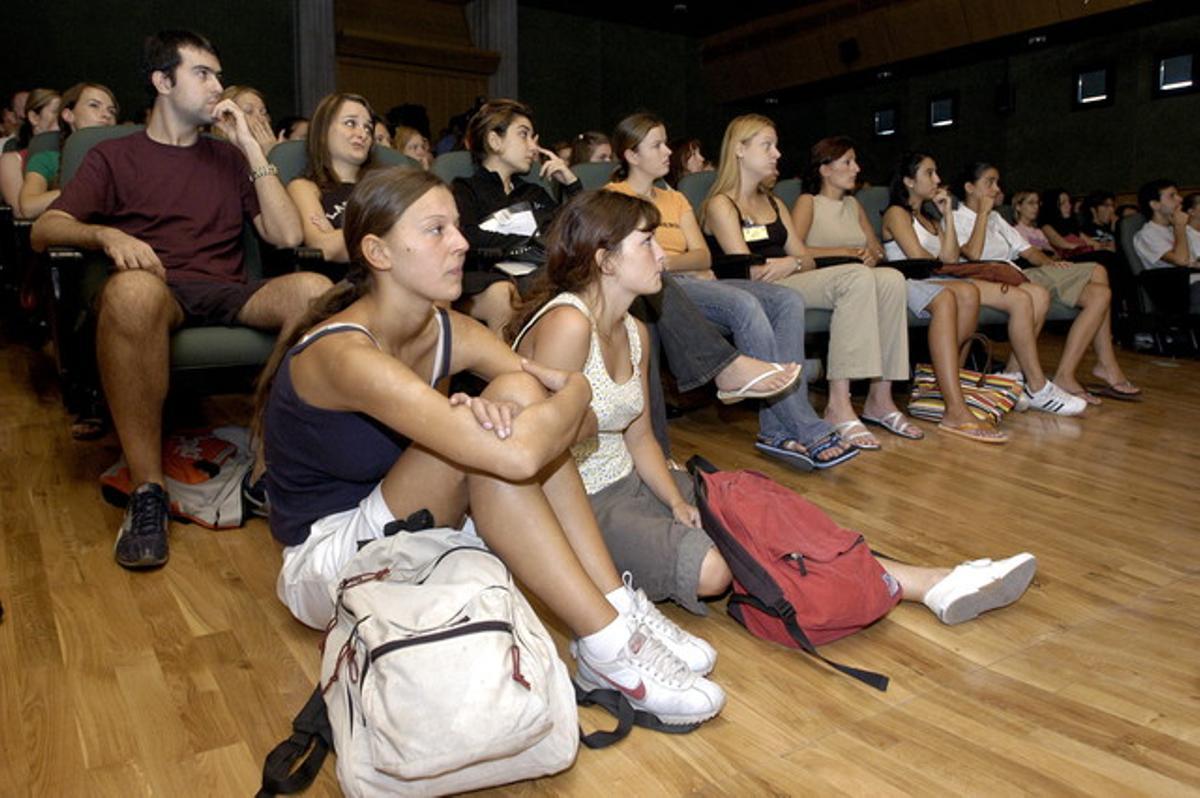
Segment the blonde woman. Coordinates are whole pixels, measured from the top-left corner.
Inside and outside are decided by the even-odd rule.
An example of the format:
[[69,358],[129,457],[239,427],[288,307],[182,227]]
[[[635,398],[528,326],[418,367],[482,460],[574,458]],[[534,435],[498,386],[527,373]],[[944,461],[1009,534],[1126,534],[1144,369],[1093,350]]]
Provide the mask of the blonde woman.
[[[778,136],[772,120],[753,113],[733,119],[725,131],[716,178],[703,207],[701,221],[714,254],[756,254],[765,257],[765,263],[751,268],[751,278],[782,284],[800,293],[807,307],[833,310],[828,357],[829,400],[824,415],[846,441],[862,449],[880,449],[880,443],[862,422],[877,424],[900,437],[920,440],[925,435],[898,409],[891,394],[891,381],[909,378],[905,278],[894,269],[857,263],[837,265],[820,269],[796,232],[789,212],[769,188],[777,177]],[[851,402],[849,383],[856,379],[867,379],[871,382],[861,421]]]

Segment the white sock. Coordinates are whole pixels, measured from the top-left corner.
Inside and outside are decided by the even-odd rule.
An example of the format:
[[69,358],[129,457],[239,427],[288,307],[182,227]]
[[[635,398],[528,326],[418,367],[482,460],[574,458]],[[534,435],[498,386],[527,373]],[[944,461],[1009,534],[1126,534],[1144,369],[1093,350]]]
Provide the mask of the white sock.
[[591,634],[580,638],[579,643],[588,657],[604,663],[615,659],[628,641],[632,633],[624,619],[619,615],[606,626]]
[[628,588],[622,584],[604,596],[612,606],[622,615],[627,615],[634,609],[633,598]]

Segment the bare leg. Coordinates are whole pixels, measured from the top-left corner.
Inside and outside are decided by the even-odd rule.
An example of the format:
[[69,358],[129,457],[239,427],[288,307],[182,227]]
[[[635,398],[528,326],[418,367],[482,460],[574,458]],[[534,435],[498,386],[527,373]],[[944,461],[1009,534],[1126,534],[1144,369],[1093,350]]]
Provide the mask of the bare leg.
[[517,294],[515,285],[509,280],[494,283],[478,294],[463,300],[461,306],[464,312],[487,325],[495,334],[501,335],[503,329],[511,319]]
[[[583,636],[601,629],[615,619],[617,613],[603,595],[621,583],[601,538],[597,546],[587,540],[587,531],[571,530],[569,539],[546,494],[542,480],[514,484],[474,470],[464,474],[460,467],[414,445],[402,455],[383,481],[384,498],[395,517],[404,518],[419,509],[429,509],[439,524],[456,524],[469,504],[480,535],[518,577],[577,635]],[[483,395],[530,403],[545,392],[529,375],[509,374],[494,379]],[[599,588],[571,545],[582,540],[585,556],[590,556],[589,570],[609,575]],[[563,468],[575,468],[558,462],[548,470],[557,477]],[[593,518],[590,523],[596,537],[600,538]]]
[[297,272],[269,280],[253,294],[239,312],[237,318],[239,323],[260,329],[278,329],[286,333],[300,318],[314,299],[320,296],[333,286],[325,276],[311,272]]
[[950,573],[952,569],[923,567],[903,564],[883,558],[876,558],[878,563],[892,576],[896,579],[902,589],[902,599],[908,601],[922,601],[930,589]]
[[928,330],[928,342],[936,379],[944,399],[945,411],[942,424],[957,427],[977,421],[965,404],[959,379],[958,355],[960,323],[959,325],[957,294],[947,289],[939,293],[928,307],[932,317]]
[[[1034,302],[1030,293],[1015,287],[1003,292],[999,284],[985,281],[972,281],[980,291],[980,300],[983,305],[995,308],[1008,314],[1008,331],[1014,359],[1024,373],[1027,386],[1035,393],[1045,386],[1046,379],[1038,357],[1035,331]],[[1042,295],[1047,293],[1042,288]]]
[[701,564],[697,592],[700,597],[706,597],[719,596],[727,590],[732,580],[732,574],[726,562],[717,549],[713,547],[705,556]]
[[162,463],[162,408],[168,389],[169,333],[183,322],[183,312],[163,280],[148,271],[130,270],[116,273],[110,277],[103,290],[97,324],[97,355],[101,378],[115,427],[135,486],[148,482],[163,484]]
[[[1110,317],[1111,294],[1106,273],[1102,266],[1096,265],[1092,280],[1084,289],[1079,300],[1080,313],[1071,325],[1054,380],[1066,391],[1076,393],[1084,390],[1076,378],[1076,372],[1080,362],[1089,345],[1097,341],[1102,327],[1111,327],[1105,323]],[[1111,362],[1115,363],[1115,356],[1112,352],[1111,330],[1106,338],[1108,344],[1107,350],[1111,357]]]

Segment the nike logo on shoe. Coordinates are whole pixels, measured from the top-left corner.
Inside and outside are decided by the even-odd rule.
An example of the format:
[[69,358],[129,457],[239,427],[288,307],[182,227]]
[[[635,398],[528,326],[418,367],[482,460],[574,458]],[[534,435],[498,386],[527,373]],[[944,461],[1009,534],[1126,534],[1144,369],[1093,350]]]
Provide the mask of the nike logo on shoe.
[[640,679],[635,687],[630,688],[614,680],[603,674],[596,674],[628,697],[633,700],[638,701],[644,700],[646,693],[646,688],[644,682]]

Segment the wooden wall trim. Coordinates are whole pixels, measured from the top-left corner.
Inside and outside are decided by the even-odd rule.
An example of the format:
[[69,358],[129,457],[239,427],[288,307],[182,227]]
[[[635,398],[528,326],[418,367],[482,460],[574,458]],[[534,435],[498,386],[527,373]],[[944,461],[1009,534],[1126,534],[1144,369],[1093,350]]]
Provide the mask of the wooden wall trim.
[[442,43],[431,45],[400,38],[376,34],[365,30],[343,29],[337,34],[337,51],[339,58],[346,57],[359,58],[392,63],[403,63],[443,70],[477,75],[488,76],[495,72],[500,60],[500,53],[472,47]]
[[[1145,3],[1150,0],[927,0],[907,0],[885,3],[874,0],[829,0],[766,18],[705,38],[702,50],[705,74],[716,101],[729,102],[797,86],[1076,19]],[[849,39],[857,40],[859,56],[847,64],[839,55],[838,44]],[[750,74],[749,69],[761,69],[761,74]]]

